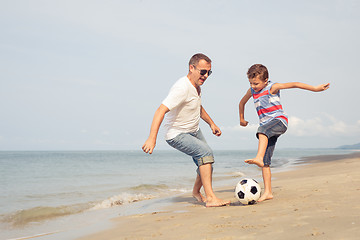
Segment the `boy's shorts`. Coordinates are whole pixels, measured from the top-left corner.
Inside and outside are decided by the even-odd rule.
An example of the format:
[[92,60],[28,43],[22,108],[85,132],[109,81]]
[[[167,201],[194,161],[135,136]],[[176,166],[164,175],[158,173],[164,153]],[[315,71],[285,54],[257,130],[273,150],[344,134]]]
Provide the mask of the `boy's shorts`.
[[268,144],[263,160],[265,166],[270,166],[272,157],[278,137],[286,132],[287,128],[287,127],[281,120],[277,119],[273,119],[268,123],[259,127],[256,134],[257,139],[259,133],[263,134],[268,137]]
[[178,135],[174,138],[166,141],[169,145],[182,152],[192,157],[194,162],[198,167],[205,164],[210,164],[214,163],[214,158],[212,150],[207,143],[200,129],[198,131],[190,133],[182,133]]

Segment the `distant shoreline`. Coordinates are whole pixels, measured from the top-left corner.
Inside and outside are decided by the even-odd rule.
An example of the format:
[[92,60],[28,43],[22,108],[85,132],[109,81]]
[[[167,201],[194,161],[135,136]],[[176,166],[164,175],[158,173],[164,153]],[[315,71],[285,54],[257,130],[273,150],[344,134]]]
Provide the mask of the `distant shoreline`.
[[[40,149],[30,150],[22,150],[16,149],[18,150],[0,150],[0,152],[142,152],[142,150],[140,149],[108,149],[104,150],[98,149],[86,149],[88,150],[80,149],[76,150],[76,149],[71,150],[71,149],[65,150],[67,149],[49,150]],[[360,151],[360,149],[356,148],[344,148],[340,147],[328,148],[294,148],[290,147],[292,148],[277,148],[276,151],[306,150],[314,150],[318,149],[325,150],[337,150],[342,151],[340,150],[349,151]],[[221,149],[213,148],[214,151],[254,151],[258,150],[256,148],[250,149]],[[156,151],[155,152],[161,151],[159,152],[172,152],[176,150],[169,148],[158,148],[154,150]]]

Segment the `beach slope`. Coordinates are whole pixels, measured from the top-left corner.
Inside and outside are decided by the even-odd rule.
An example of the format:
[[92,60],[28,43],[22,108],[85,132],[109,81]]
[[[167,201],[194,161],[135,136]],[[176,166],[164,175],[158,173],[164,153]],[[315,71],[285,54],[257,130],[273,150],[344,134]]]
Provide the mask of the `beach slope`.
[[115,239],[215,239],[219,240],[244,239],[360,239],[360,153],[340,156],[321,156],[307,159],[308,164],[299,166],[294,170],[273,174],[273,185],[274,199],[249,206],[245,206],[237,202],[234,196],[234,186],[216,190],[217,196],[233,201],[230,206],[215,208],[206,208],[201,204],[194,202],[190,195],[185,195],[175,198],[173,205],[159,212],[120,217],[114,219],[114,228],[88,236],[80,239],[94,240],[104,239],[108,240]]

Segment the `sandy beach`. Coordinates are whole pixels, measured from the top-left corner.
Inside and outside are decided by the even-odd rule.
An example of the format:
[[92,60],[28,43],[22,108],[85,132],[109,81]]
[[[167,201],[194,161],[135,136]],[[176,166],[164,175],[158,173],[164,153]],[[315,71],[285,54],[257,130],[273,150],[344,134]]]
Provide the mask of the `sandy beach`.
[[216,190],[216,194],[221,198],[231,200],[231,205],[217,208],[206,208],[203,204],[195,202],[189,193],[176,198],[173,204],[162,211],[121,217],[113,218],[113,228],[80,238],[90,240],[109,239],[220,239],[224,240],[239,239],[359,239],[360,227],[360,152],[348,155],[322,156],[305,159],[308,164],[300,165],[293,170],[273,174],[273,189],[274,199],[253,205],[246,206],[239,203],[234,196],[234,185]]

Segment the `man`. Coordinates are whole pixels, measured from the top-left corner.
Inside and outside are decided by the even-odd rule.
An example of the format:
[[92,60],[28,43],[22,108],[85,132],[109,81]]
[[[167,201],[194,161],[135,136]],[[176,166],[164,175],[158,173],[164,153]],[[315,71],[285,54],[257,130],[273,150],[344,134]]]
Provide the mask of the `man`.
[[[193,189],[193,195],[198,201],[205,202],[207,207],[214,207],[227,205],[231,201],[225,201],[216,197],[212,188],[212,165],[214,162],[213,152],[206,142],[199,127],[200,118],[208,123],[214,135],[221,136],[221,131],[218,126],[214,123],[201,104],[201,87],[211,73],[211,59],[203,54],[199,53],[192,56],[189,62],[189,71],[187,76],[180,78],[172,87],[169,93],[155,113],[153,119],[149,136],[142,148],[145,153],[151,154],[155,148],[157,135],[161,124],[165,116],[166,140],[169,145],[182,152],[193,157],[193,160],[198,167],[197,171],[197,175]],[[204,187],[206,199],[200,192],[201,187]]]

